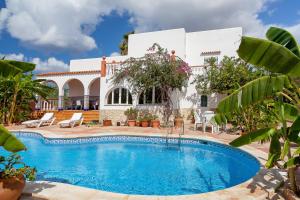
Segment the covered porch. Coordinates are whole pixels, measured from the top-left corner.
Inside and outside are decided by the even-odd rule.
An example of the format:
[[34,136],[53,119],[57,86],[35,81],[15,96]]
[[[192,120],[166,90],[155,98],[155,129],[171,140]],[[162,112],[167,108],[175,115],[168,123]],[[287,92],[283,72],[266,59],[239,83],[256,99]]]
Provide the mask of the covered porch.
[[77,110],[83,110],[87,111],[91,110],[98,111],[99,109],[100,83],[100,70],[96,70],[92,71],[66,72],[56,72],[36,75],[38,79],[45,79],[44,83],[56,89],[52,97],[46,100],[37,96],[38,102],[34,108],[38,111],[63,111],[70,110],[68,111]]

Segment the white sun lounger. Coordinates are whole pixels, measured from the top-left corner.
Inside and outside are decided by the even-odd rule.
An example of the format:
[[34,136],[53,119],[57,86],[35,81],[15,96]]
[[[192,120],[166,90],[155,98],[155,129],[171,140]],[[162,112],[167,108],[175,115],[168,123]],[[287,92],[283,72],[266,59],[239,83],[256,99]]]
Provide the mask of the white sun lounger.
[[69,127],[73,128],[78,122],[80,126],[81,125],[83,121],[83,118],[82,113],[74,113],[72,117],[70,117],[72,118],[68,120],[64,120],[58,123],[59,126],[62,127]]
[[41,119],[37,120],[31,120],[23,122],[22,124],[26,126],[27,127],[39,127],[46,124],[50,126],[53,124],[56,118],[54,117],[54,113],[45,113],[43,117]]

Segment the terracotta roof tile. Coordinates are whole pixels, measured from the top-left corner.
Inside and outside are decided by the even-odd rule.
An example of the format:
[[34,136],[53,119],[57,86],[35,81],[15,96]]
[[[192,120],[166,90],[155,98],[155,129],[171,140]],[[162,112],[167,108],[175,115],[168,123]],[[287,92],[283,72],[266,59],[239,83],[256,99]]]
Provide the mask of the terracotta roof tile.
[[38,74],[36,75],[40,77],[49,76],[54,76],[69,75],[85,74],[92,74],[99,73],[100,75],[100,70],[91,70],[87,71],[82,71],[66,72],[52,72],[40,74]]

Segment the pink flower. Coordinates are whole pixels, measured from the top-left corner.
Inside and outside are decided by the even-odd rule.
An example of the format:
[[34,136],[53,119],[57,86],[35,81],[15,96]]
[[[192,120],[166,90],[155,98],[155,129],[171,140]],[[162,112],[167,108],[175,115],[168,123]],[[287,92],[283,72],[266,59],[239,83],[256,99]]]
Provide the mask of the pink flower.
[[182,62],[178,68],[177,69],[178,72],[181,73],[189,75],[192,71],[188,64],[186,62]]

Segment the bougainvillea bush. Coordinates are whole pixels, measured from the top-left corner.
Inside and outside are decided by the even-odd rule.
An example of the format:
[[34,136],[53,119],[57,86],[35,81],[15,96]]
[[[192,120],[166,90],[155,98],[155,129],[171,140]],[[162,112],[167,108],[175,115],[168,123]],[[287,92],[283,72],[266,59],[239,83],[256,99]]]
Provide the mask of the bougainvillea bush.
[[127,81],[132,89],[133,93],[138,94],[144,91],[150,90],[153,88],[159,88],[162,101],[164,121],[168,122],[170,117],[174,111],[174,103],[171,97],[173,91],[177,90],[181,91],[185,87],[187,87],[188,81],[191,74],[191,69],[188,64],[178,57],[172,51],[172,55],[165,49],[159,45],[155,43],[149,48],[147,52],[143,57],[137,58],[130,58],[123,62],[120,69],[117,70],[113,77],[113,82],[118,85],[124,81]]

